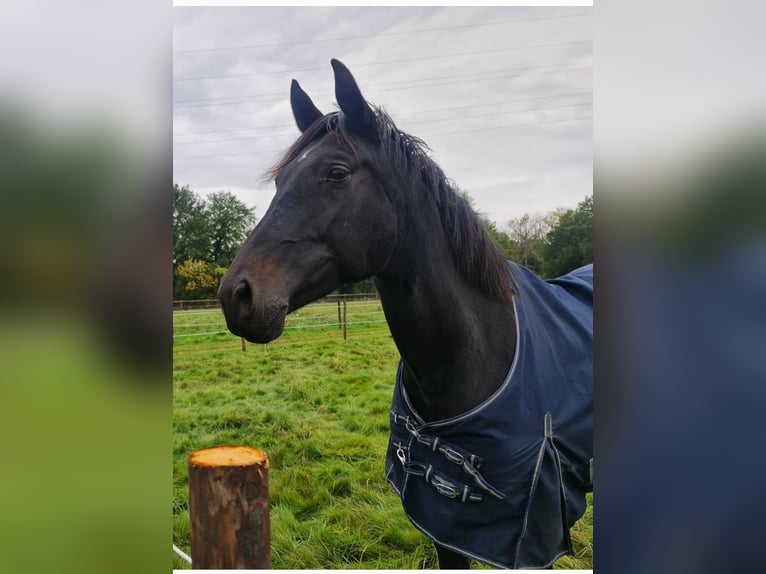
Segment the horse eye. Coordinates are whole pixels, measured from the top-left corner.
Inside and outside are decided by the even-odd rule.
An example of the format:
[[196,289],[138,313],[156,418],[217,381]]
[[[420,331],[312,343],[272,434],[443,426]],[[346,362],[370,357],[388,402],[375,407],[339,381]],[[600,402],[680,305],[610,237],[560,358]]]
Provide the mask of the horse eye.
[[331,181],[338,182],[343,181],[349,174],[349,170],[345,168],[337,166],[333,166],[330,170],[326,179],[327,181]]

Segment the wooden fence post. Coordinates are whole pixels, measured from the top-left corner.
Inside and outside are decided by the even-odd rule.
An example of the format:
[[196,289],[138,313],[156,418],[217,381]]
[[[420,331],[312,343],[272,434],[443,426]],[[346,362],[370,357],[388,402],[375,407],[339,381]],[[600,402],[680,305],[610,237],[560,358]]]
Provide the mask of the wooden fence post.
[[347,304],[345,296],[343,298],[343,339],[346,340],[347,338]]
[[341,309],[341,301],[340,296],[337,300],[338,316],[338,323],[339,329],[342,329]]
[[270,540],[270,522],[268,496],[268,457],[262,450],[239,446],[221,446],[193,452],[188,458],[189,484],[189,503],[192,565],[193,569],[271,569]]

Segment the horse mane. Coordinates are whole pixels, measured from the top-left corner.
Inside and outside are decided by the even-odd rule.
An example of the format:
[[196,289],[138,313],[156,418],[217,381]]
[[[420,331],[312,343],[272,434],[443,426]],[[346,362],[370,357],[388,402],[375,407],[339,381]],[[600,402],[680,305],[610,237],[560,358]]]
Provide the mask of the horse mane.
[[[453,184],[429,155],[430,150],[423,140],[405,133],[397,128],[388,114],[381,107],[372,107],[375,114],[378,134],[386,155],[396,172],[411,180],[420,179],[433,194],[443,226],[449,239],[458,273],[466,280],[477,286],[485,295],[501,302],[511,303],[516,289],[505,257],[486,230],[478,215],[461,195],[457,193]],[[281,159],[265,173],[265,179],[272,180],[309,145],[328,133],[334,133],[340,143],[356,151],[355,136],[347,131],[339,120],[339,112],[334,112],[324,116],[308,127],[285,153]]]

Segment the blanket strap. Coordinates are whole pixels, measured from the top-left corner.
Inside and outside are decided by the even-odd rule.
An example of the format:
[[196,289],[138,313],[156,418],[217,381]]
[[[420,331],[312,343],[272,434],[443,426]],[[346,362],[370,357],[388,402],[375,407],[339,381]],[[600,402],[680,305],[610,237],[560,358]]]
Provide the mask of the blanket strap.
[[419,431],[411,417],[400,415],[391,410],[391,418],[394,423],[404,426],[407,430],[421,445],[425,446],[434,452],[439,452],[450,462],[462,467],[467,474],[472,477],[477,486],[488,492],[493,496],[501,500],[505,499],[506,495],[490,484],[481,474],[478,469],[482,466],[482,459],[474,454],[461,452],[454,447],[443,443],[440,437],[423,434]]
[[414,461],[408,461],[404,445],[398,445],[396,453],[402,465],[404,471],[408,474],[424,478],[427,483],[433,486],[440,495],[453,499],[460,499],[462,503],[473,502],[482,502],[483,496],[472,489],[468,485],[456,483],[443,476],[433,469],[433,466]]

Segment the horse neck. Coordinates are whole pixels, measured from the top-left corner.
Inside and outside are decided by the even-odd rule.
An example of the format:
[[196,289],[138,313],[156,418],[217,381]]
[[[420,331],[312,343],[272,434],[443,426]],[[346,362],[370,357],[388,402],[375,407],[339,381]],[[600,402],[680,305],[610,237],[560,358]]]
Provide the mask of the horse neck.
[[435,212],[425,213],[419,212],[416,221],[407,227],[406,241],[400,241],[385,270],[376,276],[375,280],[389,327],[402,358],[403,382],[412,404],[426,420],[437,420],[451,417],[469,410],[489,397],[502,383],[513,358],[516,332],[513,304],[499,302],[487,296],[457,272],[452,247]]

